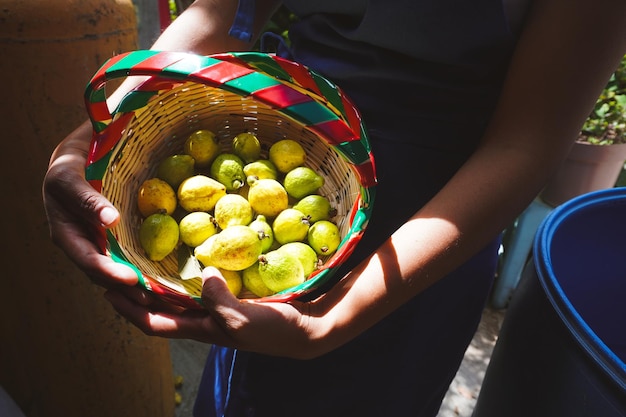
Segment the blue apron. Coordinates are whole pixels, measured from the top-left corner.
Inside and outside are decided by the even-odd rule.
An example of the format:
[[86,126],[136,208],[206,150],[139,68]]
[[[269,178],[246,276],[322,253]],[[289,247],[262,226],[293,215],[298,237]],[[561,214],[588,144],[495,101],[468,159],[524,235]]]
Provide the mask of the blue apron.
[[[293,1],[284,2],[301,18],[290,30],[292,46],[287,57],[308,66],[340,85],[361,111],[369,132],[379,180],[373,214],[365,235],[342,270],[335,275],[339,278],[373,251],[446,184],[475,148],[493,111],[515,37],[507,22],[500,0],[349,0]],[[333,351],[311,361],[280,358],[215,346],[211,348],[199,389],[194,416],[318,417],[349,416],[372,417],[435,416],[478,325],[495,275],[499,238],[494,240],[464,265],[417,296],[358,337]],[[240,0],[240,12],[233,26],[232,35],[247,34],[254,2]]]

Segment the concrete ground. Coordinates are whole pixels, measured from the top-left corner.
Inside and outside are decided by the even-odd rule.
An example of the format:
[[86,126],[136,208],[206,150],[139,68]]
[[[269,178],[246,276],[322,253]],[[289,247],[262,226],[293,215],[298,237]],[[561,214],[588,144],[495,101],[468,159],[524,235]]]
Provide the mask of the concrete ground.
[[461,366],[449,388],[437,417],[470,417],[479,393],[483,378],[504,317],[504,310],[497,310],[488,308],[484,310],[482,319],[471,343],[466,352]]
[[[482,320],[474,337],[466,352],[464,359],[456,377],[453,381],[443,402],[438,417],[470,417],[479,392],[483,377],[503,319],[504,311],[488,308],[484,311]],[[180,397],[180,403],[177,407],[175,417],[191,417],[195,397],[203,366],[210,346],[189,340],[172,340],[170,344],[171,348],[174,375],[182,379],[182,383],[177,388],[177,393]]]

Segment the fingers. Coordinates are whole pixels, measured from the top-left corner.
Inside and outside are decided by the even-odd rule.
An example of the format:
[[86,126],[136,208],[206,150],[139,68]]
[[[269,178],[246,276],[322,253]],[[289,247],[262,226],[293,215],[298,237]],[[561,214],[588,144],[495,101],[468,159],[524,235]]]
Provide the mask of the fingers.
[[85,179],[85,167],[93,132],[91,124],[87,121],[72,132],[57,146],[51,157],[50,163],[43,184],[43,192],[46,209],[54,210],[55,206],[62,207],[79,218],[84,219],[95,225],[110,227],[118,220],[119,214],[113,205],[101,195],[95,191]]
[[232,294],[228,288],[225,280],[219,270],[213,267],[206,267],[202,272],[202,280],[203,284],[202,291],[202,298],[205,305],[209,310],[224,306],[226,304],[230,306],[239,305],[238,299]]
[[217,325],[209,313],[204,310],[180,310],[169,308],[156,300],[146,305],[143,301],[138,301],[129,294],[118,291],[107,291],[104,296],[112,305],[114,309],[147,335],[171,338],[182,338],[191,339],[203,342],[235,347],[234,341]]
[[102,253],[104,244],[102,227],[111,227],[119,221],[119,213],[107,199],[99,193],[85,180],[84,169],[91,132],[90,126],[86,123],[67,137],[57,148],[53,154],[50,165],[43,182],[43,199],[49,226],[51,239],[75,263],[98,284],[107,287],[121,283],[133,286],[137,281],[137,274],[129,267],[115,262]]
[[61,157],[54,162],[48,171],[44,180],[44,200],[48,217],[66,216],[70,215],[77,219],[81,219],[90,224],[103,227],[113,227],[119,220],[119,213],[111,203],[99,193],[85,180],[82,161],[74,156],[67,155]]
[[203,287],[202,298],[206,309],[191,310],[175,309],[151,298],[138,298],[138,294],[117,289],[106,291],[105,297],[119,313],[148,335],[172,338],[187,338],[209,343],[268,354],[299,358],[307,358],[316,353],[304,329],[300,326],[302,313],[296,309],[294,305],[283,303],[256,304],[239,300],[229,291],[225,281],[217,269],[208,267],[203,272]]
[[178,332],[177,318],[175,314],[162,312],[158,313],[153,313],[147,306],[137,302],[122,292],[109,290],[104,295],[105,297],[120,314],[145,333],[149,335],[168,337],[174,337]]
[[[216,268],[208,267],[202,271],[203,288],[202,293],[202,300],[214,323],[213,334],[218,335],[217,328],[221,329],[220,336],[225,336],[226,345],[252,351],[290,355],[289,351],[280,351],[294,340],[292,336],[301,333],[298,326],[300,314],[293,306],[282,303],[270,303],[260,304],[238,299],[230,292],[222,275]],[[282,340],[291,340],[287,343],[281,343]]]
[[51,240],[65,253],[67,257],[89,276],[99,285],[107,287],[111,284],[120,283],[128,285],[136,285],[138,278],[136,272],[129,267],[114,261],[103,253],[102,242],[97,239],[104,239],[102,232],[97,230],[93,225],[59,208],[57,202],[51,202],[47,208]]
[[250,312],[247,304],[240,301],[237,297],[232,294],[228,288],[225,280],[217,268],[207,267],[202,272],[203,287],[201,296],[205,307],[212,315],[218,324],[228,333],[237,331],[246,327],[250,323],[250,318],[245,315]]

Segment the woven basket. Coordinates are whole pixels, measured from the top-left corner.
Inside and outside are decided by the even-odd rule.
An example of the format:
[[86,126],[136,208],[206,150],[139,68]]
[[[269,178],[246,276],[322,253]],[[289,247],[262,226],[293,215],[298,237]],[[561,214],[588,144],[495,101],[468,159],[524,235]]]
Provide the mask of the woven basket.
[[[339,249],[303,284],[255,301],[289,301],[310,292],[329,280],[336,268],[352,253],[370,218],[376,182],[374,163],[365,129],[358,112],[337,86],[303,66],[271,55],[256,53],[235,53],[207,56],[182,53],[150,51],[135,51],[116,56],[105,63],[86,86],[85,97],[94,132],[86,169],[86,179],[116,206],[121,214],[121,222],[111,230],[102,230],[101,249],[114,259],[135,268],[141,286],[174,304],[192,308],[201,307],[201,279],[182,280],[178,274],[178,261],[175,252],[159,263],[148,260],[138,241],[138,232],[142,219],[136,204],[137,190],[143,181],[155,175],[157,162],[168,156],[182,151],[184,140],[196,129],[209,129],[216,134],[224,151],[229,149],[233,136],[244,131],[254,132],[262,143],[262,156],[266,157],[271,144],[286,137],[298,141],[307,153],[306,165],[325,176],[325,185],[318,191],[330,200],[337,213],[335,219],[343,237]],[[136,75],[147,76],[141,83],[125,96],[116,110],[110,113],[105,103],[107,82]]]

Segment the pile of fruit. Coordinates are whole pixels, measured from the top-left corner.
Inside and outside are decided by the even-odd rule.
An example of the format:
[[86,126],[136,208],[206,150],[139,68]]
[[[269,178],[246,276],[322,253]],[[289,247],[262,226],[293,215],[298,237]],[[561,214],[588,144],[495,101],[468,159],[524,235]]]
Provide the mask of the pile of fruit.
[[[261,156],[261,145],[254,133],[246,132],[234,136],[229,152],[223,152],[214,133],[208,130],[198,130],[186,139],[181,153],[171,155],[159,162],[155,176],[144,181],[138,190],[137,205],[143,219],[139,231],[139,242],[150,260],[160,262],[174,251],[178,251],[179,271],[182,279],[197,278],[201,266],[213,266],[221,271],[231,292],[237,296],[245,289],[257,297],[269,296],[304,282],[320,265],[320,259],[335,252],[341,241],[340,231],[333,219],[335,212],[327,198],[318,193],[324,182],[324,177],[305,165],[307,154],[298,142],[285,138],[271,145],[266,159]],[[199,266],[190,273],[186,271],[190,260]]]

